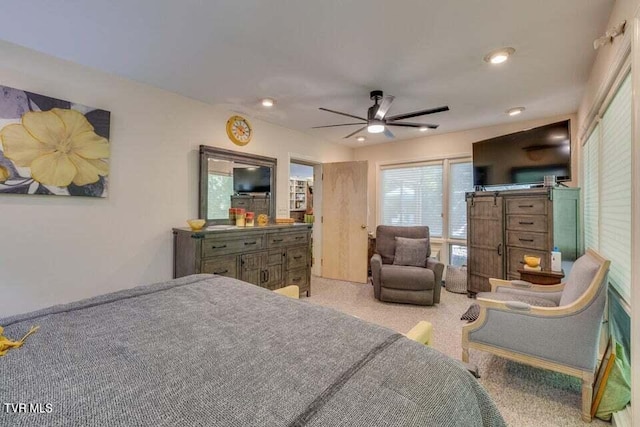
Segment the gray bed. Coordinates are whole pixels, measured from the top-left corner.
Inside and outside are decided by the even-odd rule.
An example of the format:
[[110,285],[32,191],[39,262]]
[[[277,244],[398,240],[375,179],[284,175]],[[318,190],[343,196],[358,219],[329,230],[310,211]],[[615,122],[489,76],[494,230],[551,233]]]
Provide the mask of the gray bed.
[[20,337],[34,324],[41,328],[26,341],[25,345],[0,358],[0,403],[31,403],[50,404],[51,413],[14,413],[0,406],[0,425],[23,426],[300,426],[502,426],[504,422],[488,395],[459,362],[386,329],[302,300],[293,300],[237,280],[211,275],[196,275],[158,284],[139,287],[0,320],[7,336]]

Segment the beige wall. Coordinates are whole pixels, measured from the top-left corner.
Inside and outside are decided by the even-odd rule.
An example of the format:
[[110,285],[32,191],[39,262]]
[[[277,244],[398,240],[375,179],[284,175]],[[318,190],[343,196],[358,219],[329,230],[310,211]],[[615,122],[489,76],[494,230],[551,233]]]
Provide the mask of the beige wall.
[[[575,122],[576,116],[571,114],[536,120],[518,122],[432,136],[403,141],[390,142],[377,145],[361,147],[354,150],[354,160],[365,160],[369,161],[368,188],[369,217],[368,224],[369,231],[374,231],[377,224],[377,174],[380,163],[418,161],[438,158],[466,156],[471,157],[473,143],[479,141],[567,119],[571,120],[572,153],[577,139]],[[573,181],[568,185],[577,185],[577,174],[572,172]],[[572,171],[576,170],[576,159],[572,154]]]
[[0,80],[2,84],[111,111],[111,167],[108,199],[61,197],[0,195],[1,224],[0,229],[0,317],[108,292],[140,284],[169,279],[172,274],[172,227],[186,226],[185,219],[198,217],[198,146],[204,144],[278,158],[278,213],[288,217],[288,178],[290,158],[310,158],[320,162],[352,160],[352,150],[320,140],[298,132],[252,119],[255,135],[250,144],[241,148],[232,144],[226,136],[225,122],[232,113],[171,93],[63,61],[11,44],[0,42]]
[[[598,93],[602,85],[606,83],[607,78],[611,70],[611,66],[619,52],[622,44],[622,37],[616,37],[612,44],[608,44],[598,49],[596,60],[592,68],[589,79],[577,114],[579,129],[581,129],[588,125],[585,121],[587,115],[594,104]],[[640,0],[615,0],[614,5],[607,26],[609,28],[625,20],[627,21],[626,36],[629,37],[632,32],[632,23],[634,14],[640,5]]]

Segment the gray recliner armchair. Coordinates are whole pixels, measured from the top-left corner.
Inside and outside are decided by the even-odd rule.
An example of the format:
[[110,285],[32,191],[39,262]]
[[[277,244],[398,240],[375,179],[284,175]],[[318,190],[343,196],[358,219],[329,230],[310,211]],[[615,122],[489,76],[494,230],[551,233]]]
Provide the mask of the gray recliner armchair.
[[589,248],[586,254],[576,260],[566,281],[558,285],[544,286],[518,280],[510,281],[490,279],[492,291],[477,293],[477,301],[480,307],[480,313],[477,320],[463,327],[462,334],[462,361],[468,363],[470,347],[533,366],[547,369],[577,377],[582,380],[582,419],[590,421],[594,373],[597,362],[599,341],[607,291],[607,274],[610,262]]
[[[387,302],[405,303],[420,305],[432,305],[440,302],[441,284],[444,265],[436,260],[429,257],[430,253],[429,228],[425,226],[413,226],[409,227],[395,226],[378,226],[376,232],[376,252],[371,259],[371,267],[375,298]],[[399,265],[396,255],[396,238],[415,239],[426,239],[426,250],[424,254],[424,260],[416,265]]]

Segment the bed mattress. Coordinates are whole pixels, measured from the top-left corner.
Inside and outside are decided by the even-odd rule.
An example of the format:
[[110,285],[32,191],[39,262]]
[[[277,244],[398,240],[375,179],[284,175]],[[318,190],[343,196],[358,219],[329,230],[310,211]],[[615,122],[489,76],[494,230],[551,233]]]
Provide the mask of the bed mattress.
[[223,426],[501,426],[505,423],[484,388],[455,360],[389,330],[302,300],[293,300],[235,279],[209,275],[195,275],[157,284],[138,287],[0,320],[7,336],[20,337],[35,324],[41,328],[23,345],[0,359],[0,426]]

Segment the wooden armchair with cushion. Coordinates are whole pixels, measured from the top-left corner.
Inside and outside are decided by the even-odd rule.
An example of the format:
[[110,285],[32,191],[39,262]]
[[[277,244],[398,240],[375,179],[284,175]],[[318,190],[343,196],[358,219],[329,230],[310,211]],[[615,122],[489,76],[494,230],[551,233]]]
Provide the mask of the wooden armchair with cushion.
[[376,252],[371,259],[372,278],[375,298],[382,301],[423,305],[432,305],[440,301],[441,284],[444,265],[436,260],[429,258],[430,252],[429,228],[425,226],[402,227],[398,226],[378,226],[376,232]]
[[595,369],[597,364],[599,341],[607,291],[607,275],[610,263],[590,248],[586,254],[576,260],[566,281],[560,285],[541,286],[521,281],[509,281],[490,279],[492,291],[477,294],[477,301],[480,306],[480,314],[476,321],[463,327],[462,340],[462,361],[468,363],[470,347],[533,366],[574,376],[582,379],[582,418],[589,422]]

